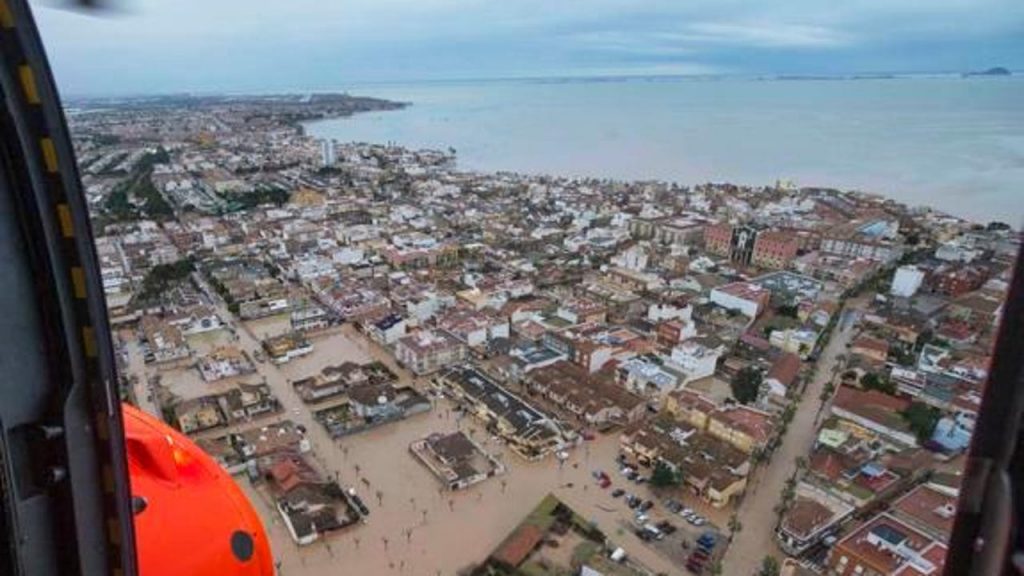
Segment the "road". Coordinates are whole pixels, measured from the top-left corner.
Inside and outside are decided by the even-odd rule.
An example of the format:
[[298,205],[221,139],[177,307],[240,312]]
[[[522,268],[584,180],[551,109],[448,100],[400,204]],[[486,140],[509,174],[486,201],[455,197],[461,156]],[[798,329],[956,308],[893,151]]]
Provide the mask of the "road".
[[765,555],[774,555],[781,560],[783,553],[776,547],[774,532],[777,518],[774,508],[779,501],[787,480],[795,472],[797,458],[807,456],[816,437],[821,392],[832,377],[832,370],[840,354],[845,354],[847,346],[855,332],[855,308],[852,302],[843,312],[832,338],[822,353],[813,376],[807,387],[782,443],[765,468],[757,472],[751,480],[751,485],[736,514],[743,528],[735,537],[723,561],[722,574],[733,576],[744,576],[756,574]]
[[125,342],[125,348],[128,359],[127,364],[128,374],[134,375],[133,392],[137,407],[159,419],[163,419],[161,413],[155,402],[152,388],[149,383],[149,372],[147,371],[142,351],[135,336],[131,335]]

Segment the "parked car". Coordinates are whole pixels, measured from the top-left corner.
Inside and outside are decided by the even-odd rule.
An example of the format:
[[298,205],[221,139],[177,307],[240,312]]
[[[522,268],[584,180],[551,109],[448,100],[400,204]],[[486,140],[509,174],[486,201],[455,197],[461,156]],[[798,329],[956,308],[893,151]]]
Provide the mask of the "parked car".
[[665,500],[665,506],[670,512],[675,513],[679,513],[683,508],[682,504],[677,501],[672,499]]
[[645,512],[649,510],[654,507],[654,503],[650,500],[646,500],[638,507],[641,511]]
[[713,532],[705,532],[697,540],[698,544],[705,544],[712,548],[717,542],[717,538]]
[[661,540],[664,538],[665,534],[659,529],[654,525],[645,522],[644,526],[644,530],[651,534],[657,540]]
[[653,540],[653,536],[642,528],[638,528],[633,531],[637,537],[646,542]]
[[604,477],[598,481],[599,486],[603,489],[604,489],[608,488],[611,484],[610,478]]
[[611,493],[611,497],[614,498],[618,498],[625,494],[624,490],[620,488],[616,488],[618,489],[614,489]]

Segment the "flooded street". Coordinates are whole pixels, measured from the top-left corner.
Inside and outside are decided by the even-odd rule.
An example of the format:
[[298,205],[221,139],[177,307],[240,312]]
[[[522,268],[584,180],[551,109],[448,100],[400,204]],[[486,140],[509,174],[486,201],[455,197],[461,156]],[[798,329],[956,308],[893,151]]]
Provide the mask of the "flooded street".
[[[268,499],[255,492],[244,477],[237,478],[259,509],[269,531],[281,574],[334,575],[343,566],[346,574],[387,574],[450,575],[485,558],[545,495],[552,492],[600,526],[612,540],[624,547],[634,558],[654,570],[675,574],[680,570],[622,526],[632,517],[624,502],[610,498],[609,490],[600,490],[590,475],[597,467],[613,474],[618,448],[618,435],[604,436],[575,449],[562,466],[553,457],[537,463],[526,463],[493,441],[471,418],[458,418],[448,400],[436,398],[433,411],[339,440],[332,440],[293,391],[289,382],[346,360],[366,363],[375,359],[386,362],[406,383],[413,381],[409,372],[399,369],[387,353],[347,326],[313,338],[314,353],[280,367],[263,362],[256,365],[286,409],[283,415],[307,427],[313,447],[313,459],[327,476],[337,475],[342,485],[354,487],[372,511],[366,524],[353,526],[302,549],[292,542]],[[463,430],[505,463],[509,472],[460,492],[442,491],[440,482],[409,452],[409,444],[434,432],[448,432]],[[251,333],[239,329],[242,347],[251,351],[258,345]],[[614,473],[615,486],[622,478]]]

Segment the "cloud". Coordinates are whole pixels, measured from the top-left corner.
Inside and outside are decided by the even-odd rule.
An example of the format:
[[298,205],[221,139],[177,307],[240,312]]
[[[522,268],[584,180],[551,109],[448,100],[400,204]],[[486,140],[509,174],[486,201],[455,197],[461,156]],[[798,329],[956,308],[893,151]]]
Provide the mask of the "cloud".
[[[37,19],[62,88],[72,92],[125,92],[181,90],[330,89],[358,81],[581,74],[613,70],[642,74],[654,70],[803,73],[897,69],[937,70],[997,64],[1024,69],[1024,2],[1013,0],[862,0],[838,3],[815,0],[589,0],[585,2],[458,0],[291,0],[282,3],[259,0],[122,0],[123,9],[113,18],[96,18],[35,4]],[[940,45],[956,46],[956,53],[931,49]]]

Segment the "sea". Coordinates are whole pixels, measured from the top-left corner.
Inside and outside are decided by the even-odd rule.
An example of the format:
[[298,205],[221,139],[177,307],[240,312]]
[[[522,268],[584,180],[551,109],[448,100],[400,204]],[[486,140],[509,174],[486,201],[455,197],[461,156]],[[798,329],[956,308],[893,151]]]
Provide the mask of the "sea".
[[876,192],[913,206],[928,206],[974,221],[1002,220],[1018,228],[1024,223],[1024,76],[966,77],[948,75],[874,78],[764,78],[714,77],[487,80],[351,86],[348,93],[410,103],[407,108],[315,122],[306,126],[310,135],[342,141],[390,143],[413,148],[455,149],[460,169],[676,182],[686,185],[720,181],[751,185],[787,184]]

